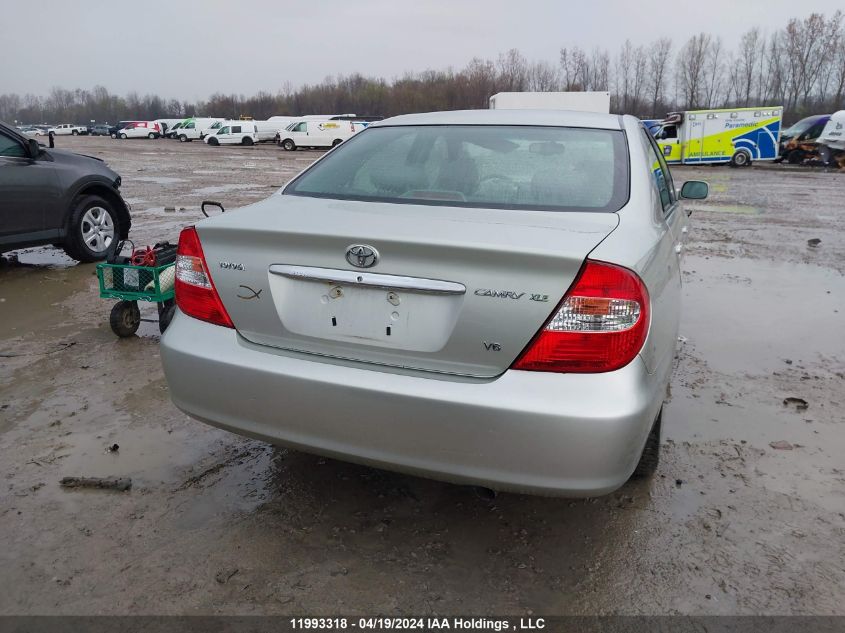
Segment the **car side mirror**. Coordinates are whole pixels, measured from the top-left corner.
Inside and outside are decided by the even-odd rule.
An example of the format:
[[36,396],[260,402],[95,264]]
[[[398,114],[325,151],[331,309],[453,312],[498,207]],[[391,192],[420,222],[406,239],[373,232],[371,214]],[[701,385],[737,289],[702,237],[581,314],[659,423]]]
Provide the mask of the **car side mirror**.
[[699,200],[706,199],[709,194],[709,187],[708,183],[701,181],[686,181],[681,188],[680,197],[684,199],[693,200]]
[[35,159],[41,154],[42,150],[37,140],[33,139],[28,139],[28,151],[31,158]]

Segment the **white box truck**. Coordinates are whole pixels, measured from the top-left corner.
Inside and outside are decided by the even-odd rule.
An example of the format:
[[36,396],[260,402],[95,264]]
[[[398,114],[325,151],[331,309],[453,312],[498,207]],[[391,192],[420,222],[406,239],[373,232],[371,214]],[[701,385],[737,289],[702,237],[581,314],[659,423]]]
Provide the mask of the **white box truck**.
[[610,110],[610,92],[501,92],[489,97],[489,109],[529,109],[562,110],[603,113],[608,114]]

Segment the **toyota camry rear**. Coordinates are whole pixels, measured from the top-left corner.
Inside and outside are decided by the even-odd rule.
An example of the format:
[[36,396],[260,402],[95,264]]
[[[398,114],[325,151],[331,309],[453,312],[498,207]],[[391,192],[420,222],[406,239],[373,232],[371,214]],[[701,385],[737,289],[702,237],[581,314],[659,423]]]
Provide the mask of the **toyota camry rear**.
[[622,485],[633,473],[649,475],[657,465],[661,414],[677,338],[680,286],[679,260],[686,224],[671,177],[650,136],[635,118],[583,113],[495,110],[408,115],[376,123],[321,158],[270,199],[185,228],[180,238],[176,282],[177,314],[162,340],[162,360],[174,403],[191,416],[230,431],[306,451],[443,480],[546,494],[580,496],[606,493]]

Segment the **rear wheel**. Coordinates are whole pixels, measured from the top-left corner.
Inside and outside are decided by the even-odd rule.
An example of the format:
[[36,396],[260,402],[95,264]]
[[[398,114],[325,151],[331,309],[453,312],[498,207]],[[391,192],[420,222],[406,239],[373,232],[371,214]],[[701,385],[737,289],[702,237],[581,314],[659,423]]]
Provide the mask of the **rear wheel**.
[[157,136],[153,133],[149,133],[148,136],[149,139],[155,139],[156,137]]
[[163,334],[169,325],[175,313],[176,308],[174,300],[172,299],[158,305],[159,319],[159,325],[160,333]]
[[632,475],[633,479],[643,479],[652,477],[657,469],[659,462],[661,445],[660,444],[662,413],[662,407],[647,439],[639,461]]
[[254,143],[252,138],[248,136],[244,136],[246,137],[243,137],[241,143],[245,146],[252,146]]
[[291,139],[287,139],[282,142],[282,147],[287,151],[295,151],[297,148],[296,144]]
[[105,259],[109,247],[120,234],[118,216],[111,202],[97,195],[79,197],[74,203],[68,224],[68,231],[64,245],[65,252],[72,258],[81,262],[91,262]]
[[116,335],[122,338],[129,337],[135,334],[141,321],[139,308],[136,301],[119,301],[113,307],[110,314],[110,327]]
[[341,139],[334,139],[332,143],[332,147],[335,147],[343,142],[342,141]]
[[73,136],[77,136],[79,134],[78,130],[73,130],[72,133]]
[[730,165],[734,167],[745,167],[751,165],[751,158],[747,151],[740,150],[735,153],[730,161]]

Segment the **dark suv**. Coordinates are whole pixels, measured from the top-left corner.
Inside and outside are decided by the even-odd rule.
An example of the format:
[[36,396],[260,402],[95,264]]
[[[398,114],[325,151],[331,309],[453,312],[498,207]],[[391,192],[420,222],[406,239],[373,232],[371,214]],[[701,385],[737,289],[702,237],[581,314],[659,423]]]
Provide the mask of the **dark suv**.
[[129,208],[120,195],[121,178],[100,159],[42,146],[35,140],[26,138],[10,126],[0,123],[0,253],[20,248],[46,244],[61,246],[70,257],[82,262],[98,261],[105,258],[109,247],[115,239],[126,239],[131,225]]

